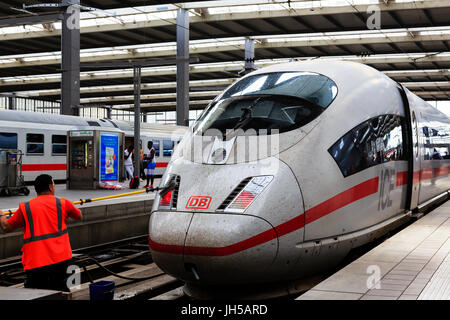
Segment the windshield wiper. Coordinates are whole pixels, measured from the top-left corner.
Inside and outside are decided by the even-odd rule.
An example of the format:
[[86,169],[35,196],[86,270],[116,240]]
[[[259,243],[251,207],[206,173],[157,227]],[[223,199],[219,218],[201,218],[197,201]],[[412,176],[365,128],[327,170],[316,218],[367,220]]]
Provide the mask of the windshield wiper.
[[258,104],[262,97],[258,97],[250,106],[243,108],[241,108],[241,112],[242,110],[243,112],[235,126],[234,126],[232,130],[233,132],[241,128],[247,124],[250,120],[252,118],[251,115],[254,107]]

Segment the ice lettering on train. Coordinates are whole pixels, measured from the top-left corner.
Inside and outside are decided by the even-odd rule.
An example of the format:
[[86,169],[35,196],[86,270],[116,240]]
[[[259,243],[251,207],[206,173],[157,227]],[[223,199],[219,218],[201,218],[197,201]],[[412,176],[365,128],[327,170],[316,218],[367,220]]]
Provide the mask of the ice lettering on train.
[[378,210],[383,210],[388,207],[392,207],[392,200],[390,197],[391,191],[394,189],[395,185],[394,179],[395,177],[395,170],[390,168],[387,168],[383,170],[382,169],[380,177],[379,200]]

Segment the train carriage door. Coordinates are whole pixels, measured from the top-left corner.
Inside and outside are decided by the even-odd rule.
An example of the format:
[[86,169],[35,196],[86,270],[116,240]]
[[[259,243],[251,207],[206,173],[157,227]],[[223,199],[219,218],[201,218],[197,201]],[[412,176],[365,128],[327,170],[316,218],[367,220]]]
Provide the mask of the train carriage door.
[[419,143],[419,139],[418,122],[417,117],[415,111],[412,111],[411,114],[412,133],[413,151],[413,159],[412,157],[413,167],[412,192],[410,209],[416,208],[418,206],[419,202],[420,182],[419,184],[421,165],[420,160]]
[[420,175],[421,164],[420,162],[418,122],[417,115],[413,107],[410,105],[407,94],[403,86],[399,83],[399,89],[402,99],[404,107],[407,125],[407,139],[408,149],[407,147],[408,160],[407,191],[406,198],[405,209],[410,210],[415,208],[418,206],[420,185],[419,181]]

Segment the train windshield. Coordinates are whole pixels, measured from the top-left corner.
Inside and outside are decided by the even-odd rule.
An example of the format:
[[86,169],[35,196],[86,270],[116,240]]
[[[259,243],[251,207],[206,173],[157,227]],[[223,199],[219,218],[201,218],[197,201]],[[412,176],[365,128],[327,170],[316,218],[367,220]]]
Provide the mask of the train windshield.
[[337,86],[332,80],[322,75],[306,72],[279,72],[250,76],[237,82],[213,101],[196,122],[193,129],[196,134],[208,134],[207,131],[213,129],[220,131],[224,134],[242,129],[245,133],[252,129],[257,133],[265,132],[270,134],[271,129],[280,133],[289,131],[305,125],[310,122],[323,112],[332,102],[337,94]]

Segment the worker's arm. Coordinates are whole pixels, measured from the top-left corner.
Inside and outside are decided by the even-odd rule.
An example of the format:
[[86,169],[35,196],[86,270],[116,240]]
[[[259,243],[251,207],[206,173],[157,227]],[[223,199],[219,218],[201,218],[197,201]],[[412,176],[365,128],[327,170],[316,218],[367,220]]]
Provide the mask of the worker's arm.
[[0,210],[0,225],[3,231],[6,233],[10,232],[14,230],[14,228],[9,224],[7,219],[3,212],[3,211]]
[[67,200],[66,201],[66,209],[69,217],[75,220],[81,220],[82,218],[82,214],[80,210],[74,206],[72,202]]

